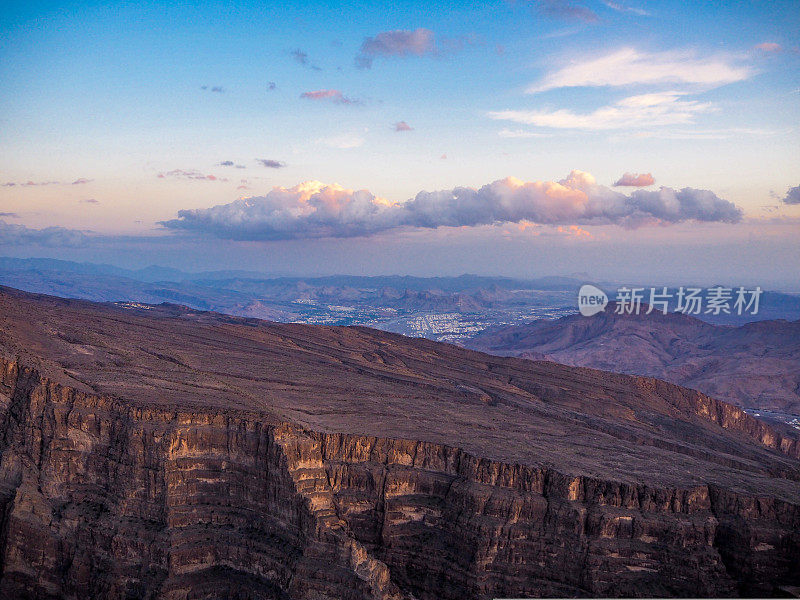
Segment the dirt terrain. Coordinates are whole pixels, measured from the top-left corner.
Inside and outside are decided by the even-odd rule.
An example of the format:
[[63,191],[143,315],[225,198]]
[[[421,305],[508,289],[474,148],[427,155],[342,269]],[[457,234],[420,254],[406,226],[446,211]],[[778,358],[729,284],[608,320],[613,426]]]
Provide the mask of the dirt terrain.
[[281,598],[476,598],[554,596],[720,596],[770,594],[800,582],[800,446],[792,429],[776,430],[731,405],[662,381],[515,358],[496,357],[452,346],[368,329],[279,324],[171,306],[113,305],[40,296],[0,287],[0,421],[3,427],[0,464],[0,592],[4,597]]

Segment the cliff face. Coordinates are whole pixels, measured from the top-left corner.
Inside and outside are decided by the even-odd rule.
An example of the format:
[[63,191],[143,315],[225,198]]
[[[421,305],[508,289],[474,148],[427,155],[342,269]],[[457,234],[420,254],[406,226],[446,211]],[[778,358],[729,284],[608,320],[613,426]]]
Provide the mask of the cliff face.
[[776,585],[800,584],[800,510],[797,503],[708,485],[681,488],[617,482],[599,477],[569,475],[552,468],[485,459],[446,444],[316,430],[253,412],[139,406],[51,381],[36,369],[7,358],[0,363],[0,421],[3,431],[0,465],[0,592],[6,598],[386,598],[444,599],[578,595],[656,596],[722,596],[771,593]]

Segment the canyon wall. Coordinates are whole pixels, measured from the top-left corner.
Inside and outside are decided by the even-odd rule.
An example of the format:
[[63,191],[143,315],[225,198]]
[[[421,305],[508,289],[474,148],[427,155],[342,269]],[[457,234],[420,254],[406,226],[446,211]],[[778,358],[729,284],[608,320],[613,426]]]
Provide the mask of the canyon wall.
[[550,596],[723,596],[773,593],[775,586],[800,584],[800,507],[774,498],[745,495],[710,485],[687,489],[664,489],[571,475],[546,468],[490,461],[441,444],[314,431],[254,413],[215,410],[191,411],[141,406],[53,383],[32,368],[10,359],[0,361],[0,421],[2,428],[0,475],[0,593],[4,598],[218,598],[443,599]]

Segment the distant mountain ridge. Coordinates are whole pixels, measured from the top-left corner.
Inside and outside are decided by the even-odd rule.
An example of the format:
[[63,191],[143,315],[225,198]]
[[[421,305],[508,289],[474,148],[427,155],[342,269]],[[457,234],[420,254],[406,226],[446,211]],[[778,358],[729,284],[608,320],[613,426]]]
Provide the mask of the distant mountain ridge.
[[800,321],[757,321],[737,327],[714,325],[681,313],[615,314],[613,302],[605,311],[591,317],[574,315],[555,320],[539,320],[523,325],[489,328],[465,343],[467,347],[499,355],[552,360],[560,363],[655,377],[698,390],[742,407],[783,411],[800,415]]

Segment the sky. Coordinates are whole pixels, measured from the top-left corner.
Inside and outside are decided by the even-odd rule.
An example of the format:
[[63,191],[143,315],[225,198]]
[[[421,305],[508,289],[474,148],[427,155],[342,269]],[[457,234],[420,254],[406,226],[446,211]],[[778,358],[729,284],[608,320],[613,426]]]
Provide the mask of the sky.
[[770,285],[800,291],[800,6],[799,2],[490,1],[477,2],[300,2],[4,2],[0,17],[0,255],[54,257],[139,267],[154,263],[192,270],[239,268],[278,274],[495,274],[523,276],[583,274],[604,279],[639,278],[654,284],[680,284],[684,278]]

